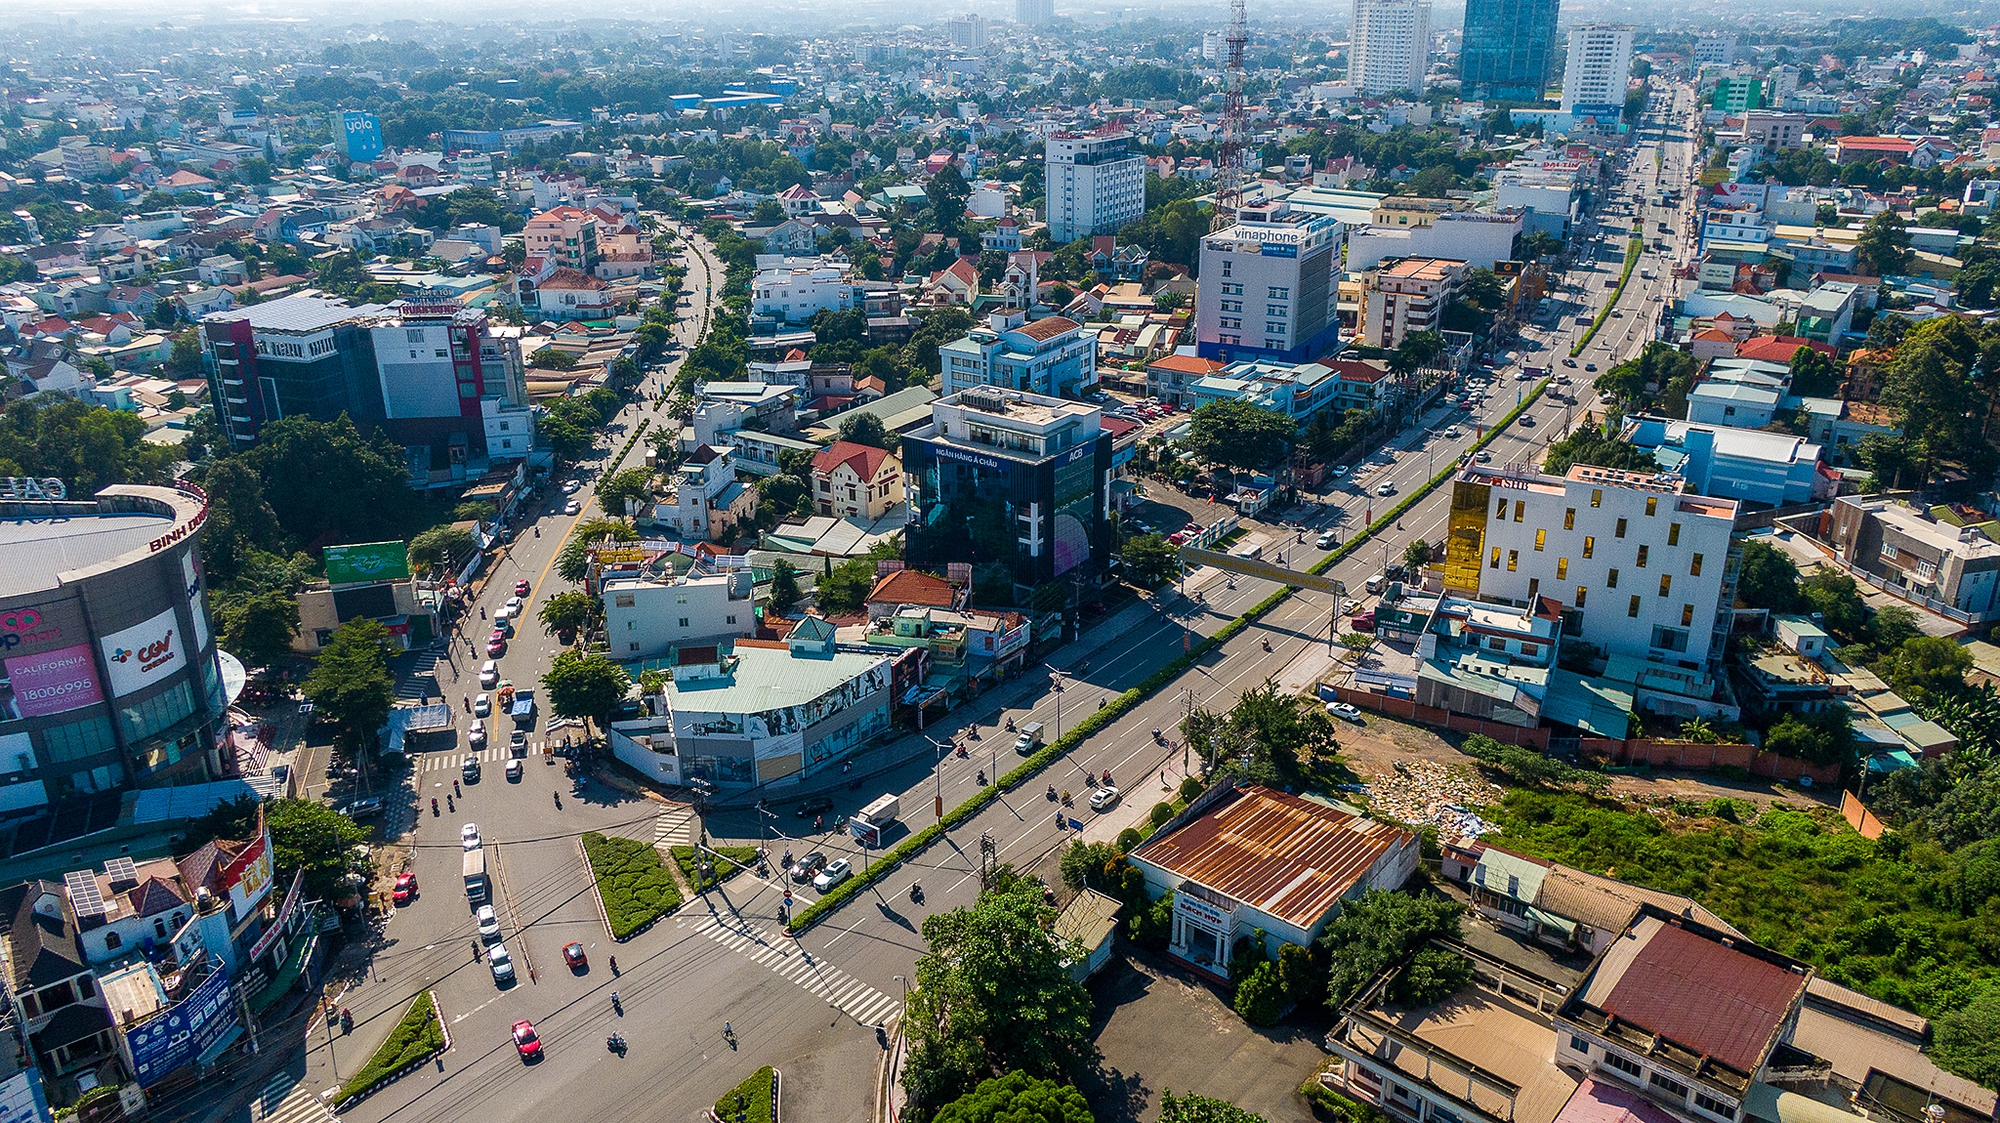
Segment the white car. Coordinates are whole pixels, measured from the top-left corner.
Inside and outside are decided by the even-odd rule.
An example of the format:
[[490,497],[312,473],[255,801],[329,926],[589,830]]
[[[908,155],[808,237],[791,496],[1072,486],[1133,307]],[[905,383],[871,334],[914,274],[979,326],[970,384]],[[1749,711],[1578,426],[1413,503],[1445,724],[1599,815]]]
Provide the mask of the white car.
[[1328,530],[1321,533],[1316,540],[1316,548],[1326,550],[1334,548],[1337,543],[1337,539],[1334,531]]
[[508,759],[505,769],[505,777],[510,782],[519,783],[523,777],[523,768],[521,759]]
[[510,954],[502,943],[495,943],[488,950],[489,966],[496,984],[504,986],[512,983],[515,978],[515,970]]
[[517,616],[523,606],[522,598],[517,595],[508,597],[503,606],[511,617]]
[[1348,466],[1336,464],[1330,470],[1330,475],[1337,478],[1346,475],[1349,470]]
[[501,930],[495,909],[490,903],[479,907],[476,914],[478,931],[483,940],[488,943],[495,943],[501,939]]
[[824,893],[846,880],[851,874],[852,866],[848,858],[840,858],[825,867],[813,880],[813,887],[817,892]]
[[481,747],[486,743],[487,735],[484,721],[476,721],[468,728],[467,737],[468,745],[475,748]]
[[580,504],[573,499],[565,503],[563,510],[564,515],[575,515],[579,513],[580,509]]
[[1444,436],[1449,439],[1458,439],[1461,435],[1461,430],[1456,426],[1451,426],[1444,430]]
[[580,481],[575,480],[565,481],[561,488],[562,494],[569,495],[576,493],[579,489],[581,485]]
[[1386,481],[1377,486],[1376,493],[1381,496],[1390,496],[1396,493],[1396,485],[1392,482]]
[[475,717],[483,718],[489,716],[491,711],[491,701],[489,693],[481,692],[476,697],[473,704],[473,713]]
[[482,844],[482,837],[475,823],[468,822],[462,825],[461,834],[462,846],[465,851],[479,850]]
[[1347,703],[1329,703],[1326,707],[1328,713],[1347,721],[1357,724],[1363,724],[1362,712],[1356,707]]
[[1089,798],[1089,804],[1094,811],[1103,811],[1115,804],[1120,799],[1120,792],[1114,787],[1106,786],[1093,791]]
[[496,660],[489,660],[484,662],[479,672],[479,684],[482,689],[491,688],[497,684],[499,677]]

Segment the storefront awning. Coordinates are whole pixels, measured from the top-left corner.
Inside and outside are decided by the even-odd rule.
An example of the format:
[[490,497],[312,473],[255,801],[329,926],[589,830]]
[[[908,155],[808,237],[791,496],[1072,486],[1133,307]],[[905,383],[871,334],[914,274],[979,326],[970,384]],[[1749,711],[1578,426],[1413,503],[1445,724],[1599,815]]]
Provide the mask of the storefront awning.
[[1562,934],[1566,937],[1573,936],[1577,926],[1575,922],[1533,906],[1528,906],[1526,912],[1527,917],[1542,927]]
[[318,937],[315,933],[311,938],[301,940],[270,982],[251,998],[250,1005],[252,1012],[259,1015],[273,1005],[296,983],[316,946]]

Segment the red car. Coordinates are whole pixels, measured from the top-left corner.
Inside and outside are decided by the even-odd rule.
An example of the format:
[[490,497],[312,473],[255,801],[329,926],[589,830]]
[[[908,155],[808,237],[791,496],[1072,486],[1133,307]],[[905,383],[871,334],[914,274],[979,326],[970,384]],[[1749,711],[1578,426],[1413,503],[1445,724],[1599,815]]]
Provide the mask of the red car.
[[542,1047],[531,1021],[525,1019],[512,1024],[512,1036],[518,1052],[524,1062],[533,1062],[539,1060],[542,1054]]
[[516,582],[514,588],[514,595],[526,598],[530,592],[530,583],[525,579],[521,579]]
[[394,884],[392,897],[394,904],[399,906],[406,905],[415,899],[419,888],[417,878],[414,873],[404,873],[398,876]]
[[565,964],[573,970],[581,970],[587,968],[587,960],[585,952],[581,944],[576,942],[572,942],[565,945],[562,949],[562,954]]
[[504,654],[506,647],[506,635],[496,628],[489,636],[486,647],[487,653],[491,656],[499,656]]

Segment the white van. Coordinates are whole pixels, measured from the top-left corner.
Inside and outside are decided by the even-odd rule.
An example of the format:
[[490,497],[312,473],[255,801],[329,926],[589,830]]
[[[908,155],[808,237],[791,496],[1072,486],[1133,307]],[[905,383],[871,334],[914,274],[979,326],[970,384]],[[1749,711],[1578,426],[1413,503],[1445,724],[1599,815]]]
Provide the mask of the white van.
[[1386,586],[1389,580],[1385,572],[1369,577],[1365,583],[1365,590],[1370,594],[1379,594]]
[[481,688],[490,689],[498,683],[497,661],[489,660],[484,662],[479,672],[478,682]]

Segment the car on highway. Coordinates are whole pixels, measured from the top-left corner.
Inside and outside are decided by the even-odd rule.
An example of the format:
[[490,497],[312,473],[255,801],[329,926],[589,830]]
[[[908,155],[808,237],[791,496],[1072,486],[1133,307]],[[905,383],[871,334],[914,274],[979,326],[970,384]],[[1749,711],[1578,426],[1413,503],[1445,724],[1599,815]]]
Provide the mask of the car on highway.
[[519,759],[508,759],[505,769],[506,780],[511,783],[519,783],[523,778],[523,762]]
[[461,832],[462,849],[466,851],[479,849],[483,845],[483,840],[476,823],[469,822],[462,825]]
[[1575,368],[1579,365],[1574,358],[1564,358],[1562,361],[1562,365],[1569,368]]
[[581,482],[577,480],[569,480],[563,484],[561,490],[563,494],[568,495],[575,494],[581,486]]
[[1326,550],[1334,548],[1337,544],[1335,532],[1331,530],[1326,530],[1319,535],[1315,542],[1316,548]]
[[1482,450],[1475,455],[1475,460],[1480,463],[1490,463],[1492,459],[1492,455],[1490,451]]
[[852,874],[852,867],[848,858],[840,858],[827,865],[813,880],[812,884],[815,891],[825,893],[843,882]]
[[1519,417],[1518,422],[1522,427],[1533,427],[1535,423],[1534,415],[1524,414]]
[[1089,798],[1089,803],[1093,811],[1102,812],[1115,804],[1120,799],[1120,792],[1115,787],[1107,786],[1093,791]]
[[477,930],[482,939],[489,944],[501,940],[501,929],[494,906],[490,904],[482,904],[476,912]]
[[824,796],[808,798],[800,802],[794,812],[797,817],[805,818],[823,814],[833,809],[834,804],[832,799]]
[[563,514],[568,515],[577,515],[580,511],[580,505],[576,500],[572,499],[565,503],[563,510]]
[[506,986],[515,981],[515,969],[509,952],[503,943],[495,943],[487,949],[487,958],[491,973],[497,985]]
[[475,717],[484,718],[491,714],[491,699],[488,693],[482,692],[475,697],[472,711]]
[[496,629],[489,635],[486,645],[486,650],[489,655],[497,657],[503,655],[506,649],[506,638],[505,633]]
[[1443,435],[1448,439],[1457,439],[1462,435],[1460,430],[1456,425],[1445,428]]
[[1349,469],[1347,465],[1336,464],[1329,470],[1329,474],[1334,477],[1339,477],[1344,476],[1348,473]]
[[827,863],[827,857],[823,852],[813,851],[798,860],[791,869],[791,877],[794,882],[803,883],[810,881]]
[[540,1060],[542,1053],[542,1046],[531,1021],[524,1019],[514,1023],[512,1027],[512,1037],[523,1063],[533,1063]]
[[470,747],[477,748],[481,747],[485,744],[487,736],[484,722],[475,720],[469,727],[467,733],[467,742]]
[[392,895],[393,904],[400,906],[413,902],[418,894],[419,888],[417,876],[412,872],[404,872],[395,879]]
[[1377,486],[1375,490],[1377,495],[1384,496],[1390,496],[1395,494],[1396,490],[1396,485],[1391,481],[1385,481]]
[[499,677],[496,661],[488,660],[482,666],[479,673],[478,681],[481,688],[491,688],[497,684]]
[[1588,372],[1596,372],[1599,368],[1593,363],[1586,363],[1584,369]]
[[508,614],[510,619],[517,619],[523,606],[521,595],[515,595],[509,597],[504,603],[503,607]]
[[1347,721],[1357,724],[1363,724],[1362,712],[1356,707],[1345,702],[1327,703],[1326,709],[1329,714]]
[[573,971],[580,971],[587,970],[588,965],[586,956],[583,946],[577,942],[571,942],[564,945],[562,949],[562,954],[565,965]]
[[514,590],[514,594],[518,597],[524,598],[529,595],[531,587],[529,581],[525,579],[520,579],[515,583]]

